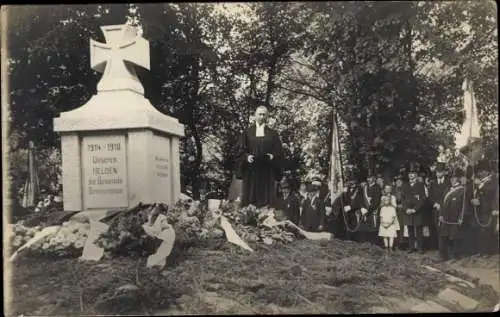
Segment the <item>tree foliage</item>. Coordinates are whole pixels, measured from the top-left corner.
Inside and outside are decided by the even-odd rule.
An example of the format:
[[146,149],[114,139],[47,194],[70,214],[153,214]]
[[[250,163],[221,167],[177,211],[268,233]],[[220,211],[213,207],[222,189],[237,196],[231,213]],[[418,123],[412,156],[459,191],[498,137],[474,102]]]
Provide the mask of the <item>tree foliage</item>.
[[465,77],[473,80],[488,157],[497,159],[497,19],[494,1],[416,2],[367,2],[256,3],[223,5],[213,3],[145,4],[129,5],[123,4],[36,6],[10,6],[7,33],[8,45],[11,153],[22,150],[30,139],[39,147],[58,147],[59,138],[52,128],[53,117],[82,105],[94,94],[100,75],[90,68],[88,40],[105,42],[99,26],[125,23],[128,17],[135,17],[142,28],[144,37],[150,42],[151,72],[139,71],[146,96],[159,111],[178,118],[186,127],[186,137],[181,140],[181,169],[183,188],[189,186],[196,197],[203,191],[228,188],[234,166],[234,145],[258,104],[268,106],[285,145],[287,169],[292,177],[298,178],[313,174],[326,175],[328,171],[332,118],[334,112],[340,116],[344,166],[354,165],[360,172],[393,171],[409,160],[431,164],[438,144],[450,145],[463,120],[461,86]]

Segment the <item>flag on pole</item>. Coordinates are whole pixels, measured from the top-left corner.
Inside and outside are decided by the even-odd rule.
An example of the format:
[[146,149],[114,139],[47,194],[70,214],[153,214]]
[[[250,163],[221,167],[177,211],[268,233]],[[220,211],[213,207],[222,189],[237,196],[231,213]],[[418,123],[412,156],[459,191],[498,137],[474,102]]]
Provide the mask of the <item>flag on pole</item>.
[[342,169],[340,150],[339,134],[335,110],[333,114],[332,139],[332,150],[330,160],[330,172],[329,170],[330,178],[330,196],[333,202],[335,193],[340,191],[341,188],[343,188]]
[[480,140],[480,125],[479,121],[476,101],[472,82],[465,78],[462,88],[464,92],[464,106],[465,118],[460,133],[455,134],[455,145],[458,150],[468,154],[467,156],[474,162],[478,160],[481,153],[480,145],[478,141]]
[[23,195],[21,206],[25,208],[33,207],[37,204],[37,200],[39,196],[40,192],[38,175],[35,162],[34,155],[34,145],[32,141],[29,141],[28,148],[28,177],[24,186],[24,190]]

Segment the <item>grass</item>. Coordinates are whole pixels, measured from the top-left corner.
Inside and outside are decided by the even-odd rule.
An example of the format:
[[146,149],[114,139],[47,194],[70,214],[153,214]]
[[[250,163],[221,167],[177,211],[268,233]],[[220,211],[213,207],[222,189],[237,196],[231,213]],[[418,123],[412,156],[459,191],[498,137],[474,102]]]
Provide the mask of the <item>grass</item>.
[[[270,246],[259,243],[249,244],[256,251],[252,253],[227,243],[219,242],[178,251],[172,254],[165,269],[149,269],[145,267],[145,258],[123,258],[104,260],[97,263],[80,262],[76,259],[47,259],[20,257],[14,265],[12,315],[40,315],[149,314],[161,309],[168,309],[190,314],[244,312],[253,313],[276,313],[276,308],[298,313],[367,313],[371,307],[383,304],[383,297],[429,298],[443,288],[447,282],[442,274],[426,270],[421,264],[428,264],[442,270],[449,270],[446,264],[438,263],[429,257],[396,252],[388,257],[382,249],[368,245],[336,240],[325,242],[299,240],[291,244],[274,244]],[[129,284],[137,286],[137,290],[119,293],[118,287]],[[219,307],[213,303],[219,299]]]

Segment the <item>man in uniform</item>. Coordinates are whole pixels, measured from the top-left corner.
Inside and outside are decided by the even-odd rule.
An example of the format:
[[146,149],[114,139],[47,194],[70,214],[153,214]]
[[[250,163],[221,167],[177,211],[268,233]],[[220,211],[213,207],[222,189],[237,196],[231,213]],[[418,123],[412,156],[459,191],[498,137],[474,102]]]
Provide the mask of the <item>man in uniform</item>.
[[423,253],[423,234],[422,230],[423,224],[423,208],[426,197],[424,184],[417,181],[417,170],[413,167],[411,165],[408,174],[409,183],[403,188],[403,224],[408,227],[409,247],[410,253],[418,250]]
[[418,178],[417,176],[418,181],[424,185],[425,193],[425,198],[424,203],[422,207],[423,225],[423,237],[424,249],[430,249],[431,239],[430,229],[433,223],[432,212],[433,207],[430,201],[429,195],[429,190],[428,186],[425,181],[427,178],[427,173],[422,167],[420,171]]
[[341,239],[345,238],[345,227],[342,212],[343,206],[342,202],[343,196],[345,189],[337,187],[337,192],[333,192],[333,198],[332,198],[330,190],[325,198],[325,223],[326,227],[325,229],[333,234],[335,238]]
[[285,218],[289,220],[298,226],[300,219],[300,203],[299,198],[290,191],[290,184],[286,181],[281,181],[280,184],[282,195],[279,205],[278,209],[282,210],[284,214]]
[[348,186],[347,191],[342,194],[342,199],[341,201],[342,205],[341,214],[341,218],[344,223],[345,227],[345,236],[347,240],[356,241],[360,241],[359,231],[358,231],[360,223],[361,213],[361,208],[363,207],[363,203],[362,190],[358,184],[355,179],[350,179],[347,184]]
[[439,244],[438,227],[438,214],[442,204],[444,196],[448,190],[450,186],[449,181],[445,176],[446,173],[444,163],[438,163],[436,166],[436,179],[431,182],[429,193],[429,199],[432,206],[432,222],[430,227],[431,231],[431,246],[437,248],[438,248]]
[[376,182],[374,175],[369,175],[366,181],[366,185],[363,189],[363,206],[361,209],[361,224],[359,229],[361,236],[360,238],[362,242],[369,242],[375,244],[382,244],[378,243],[378,216],[380,204],[380,199],[382,194],[382,190]]
[[496,221],[492,221],[498,216],[498,182],[489,171],[489,167],[486,160],[478,163],[474,179],[473,196],[471,202],[473,237],[474,244],[480,254],[487,254],[494,250],[494,243],[497,243]]
[[378,185],[382,190],[386,184],[385,183],[384,177],[382,173],[377,173],[376,182],[377,186]]
[[312,182],[312,192],[310,198],[304,200],[302,204],[301,225],[304,230],[312,232],[322,231],[324,226],[325,205],[323,200],[320,196],[321,182],[317,177]]
[[450,250],[454,257],[458,257],[459,253],[456,239],[457,239],[463,215],[464,191],[464,186],[460,183],[460,178],[464,172],[460,170],[456,170],[450,179],[451,186],[445,195],[442,204],[440,206],[438,222],[439,226],[439,252],[441,260],[446,261],[450,258]]
[[[403,201],[402,203],[403,195],[404,184],[403,175],[400,173],[395,177],[395,185],[394,194],[396,198],[396,209],[398,220],[400,224],[403,224]],[[398,232],[398,240],[397,242],[398,248],[402,249],[404,240],[404,230],[403,226],[401,226],[399,231]],[[404,172],[404,170],[402,171],[401,172]]]

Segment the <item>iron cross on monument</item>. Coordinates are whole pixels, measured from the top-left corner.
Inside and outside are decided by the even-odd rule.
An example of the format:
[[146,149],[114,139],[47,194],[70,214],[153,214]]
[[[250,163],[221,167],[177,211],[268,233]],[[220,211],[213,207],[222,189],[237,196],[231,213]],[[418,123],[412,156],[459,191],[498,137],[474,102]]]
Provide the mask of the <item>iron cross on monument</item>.
[[91,68],[99,72],[104,73],[97,87],[98,92],[124,90],[131,90],[143,95],[144,89],[137,76],[134,65],[140,66],[148,70],[150,69],[149,42],[139,35],[137,28],[127,25],[112,25],[101,27],[105,37],[106,44],[101,43],[90,39],[90,46],[91,54],[90,58]]

